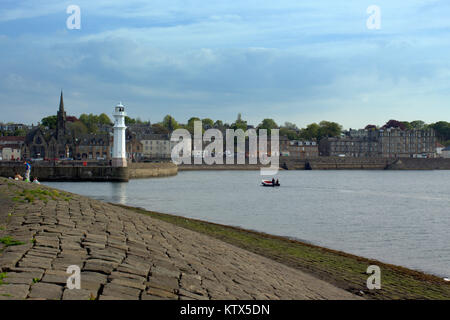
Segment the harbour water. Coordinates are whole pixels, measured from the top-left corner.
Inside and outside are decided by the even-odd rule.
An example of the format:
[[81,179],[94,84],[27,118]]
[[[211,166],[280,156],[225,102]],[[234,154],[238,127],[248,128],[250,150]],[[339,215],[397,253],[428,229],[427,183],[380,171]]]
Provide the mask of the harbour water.
[[450,276],[450,171],[280,171],[278,175],[282,186],[278,188],[262,187],[259,171],[186,171],[173,177],[152,179],[132,180],[128,183],[58,182],[44,183],[50,186],[101,200],[149,209],[155,211],[168,213],[290,237],[315,244],[445,277]]

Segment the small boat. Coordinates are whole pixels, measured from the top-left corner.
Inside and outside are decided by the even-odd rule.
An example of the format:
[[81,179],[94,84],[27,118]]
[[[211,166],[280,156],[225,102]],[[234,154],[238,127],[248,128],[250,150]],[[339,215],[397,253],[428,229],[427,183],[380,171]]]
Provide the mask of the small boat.
[[278,183],[273,184],[272,181],[273,180],[262,180],[262,186],[271,187],[280,186],[280,184]]

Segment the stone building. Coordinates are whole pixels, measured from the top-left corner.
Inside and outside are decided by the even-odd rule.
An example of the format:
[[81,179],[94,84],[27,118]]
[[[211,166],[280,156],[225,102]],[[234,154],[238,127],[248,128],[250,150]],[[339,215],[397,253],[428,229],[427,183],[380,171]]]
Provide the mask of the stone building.
[[445,158],[450,158],[450,146],[448,147],[447,147],[443,149],[442,150],[442,157]]
[[345,136],[347,137],[338,137],[324,138],[320,140],[319,147],[320,156],[329,156],[352,157],[375,157],[379,156],[378,149],[378,141],[365,138],[355,138]]
[[436,156],[438,157],[442,157],[442,150],[446,147],[438,142],[436,142]]
[[428,158],[436,156],[436,139],[434,129],[420,130],[402,130],[398,128],[388,128],[386,129],[379,130],[379,134],[380,152],[383,157],[393,158],[402,157],[423,157]]
[[25,137],[21,136],[3,136],[1,137],[0,138],[0,156],[1,160],[8,161],[21,159],[22,154],[22,150],[25,139]]
[[171,142],[169,134],[150,134],[148,135],[144,135],[139,138],[143,149],[142,156],[143,158],[164,159],[171,159],[171,152],[173,147],[176,143]]
[[316,141],[309,141],[293,140],[289,142],[289,146],[287,147],[289,154],[289,156],[294,158],[301,159],[306,159],[315,158],[319,156],[319,152],[318,145]]
[[143,157],[143,145],[141,141],[137,138],[137,134],[133,132],[129,132],[127,129],[126,136],[126,146],[127,158],[133,161],[135,161],[139,162]]
[[35,159],[37,158],[51,160],[58,160],[64,158],[70,158],[78,160],[102,160],[107,160],[111,159],[111,143],[110,135],[106,134],[89,134],[77,135],[70,133],[67,129],[67,116],[64,108],[63,93],[61,92],[59,108],[57,115],[57,122],[56,129],[52,130],[45,130],[40,127],[34,129],[29,132],[25,138],[25,142],[22,151],[22,157],[26,159]]
[[436,157],[436,151],[435,146],[436,140],[434,130],[430,129],[426,130],[402,130],[399,128],[386,128],[378,130],[371,129],[367,130],[350,130],[347,134],[342,137],[326,138],[322,139],[319,144],[319,152],[321,156],[367,157],[385,157],[389,158],[406,157],[418,157],[425,158]]

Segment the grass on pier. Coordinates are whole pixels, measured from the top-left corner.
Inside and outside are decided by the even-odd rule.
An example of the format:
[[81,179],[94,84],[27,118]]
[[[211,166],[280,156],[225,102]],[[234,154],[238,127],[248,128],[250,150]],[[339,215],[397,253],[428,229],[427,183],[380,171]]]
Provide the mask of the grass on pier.
[[[342,252],[320,247],[290,239],[218,224],[166,214],[148,211],[143,209],[119,205],[122,207],[195,231],[211,236],[236,246],[277,261],[294,268],[299,269],[351,292],[359,294],[363,292],[362,296],[371,299],[450,299],[450,283],[438,277],[422,273],[398,266],[386,264],[381,262],[360,257]],[[378,265],[381,270],[381,290],[371,290],[367,289],[366,283],[369,276],[366,272],[369,265]]]

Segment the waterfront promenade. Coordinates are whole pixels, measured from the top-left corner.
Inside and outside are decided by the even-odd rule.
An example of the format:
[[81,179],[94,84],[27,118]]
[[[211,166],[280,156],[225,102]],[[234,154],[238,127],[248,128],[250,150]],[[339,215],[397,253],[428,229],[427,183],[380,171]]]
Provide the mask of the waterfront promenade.
[[[311,275],[205,235],[120,207],[45,187],[0,178],[0,299],[97,299],[101,300],[116,299],[136,300],[179,299],[192,299],[196,300],[215,299],[358,299],[361,298]],[[67,289],[66,283],[69,276],[66,272],[68,265],[78,265],[81,270],[81,289]]]

